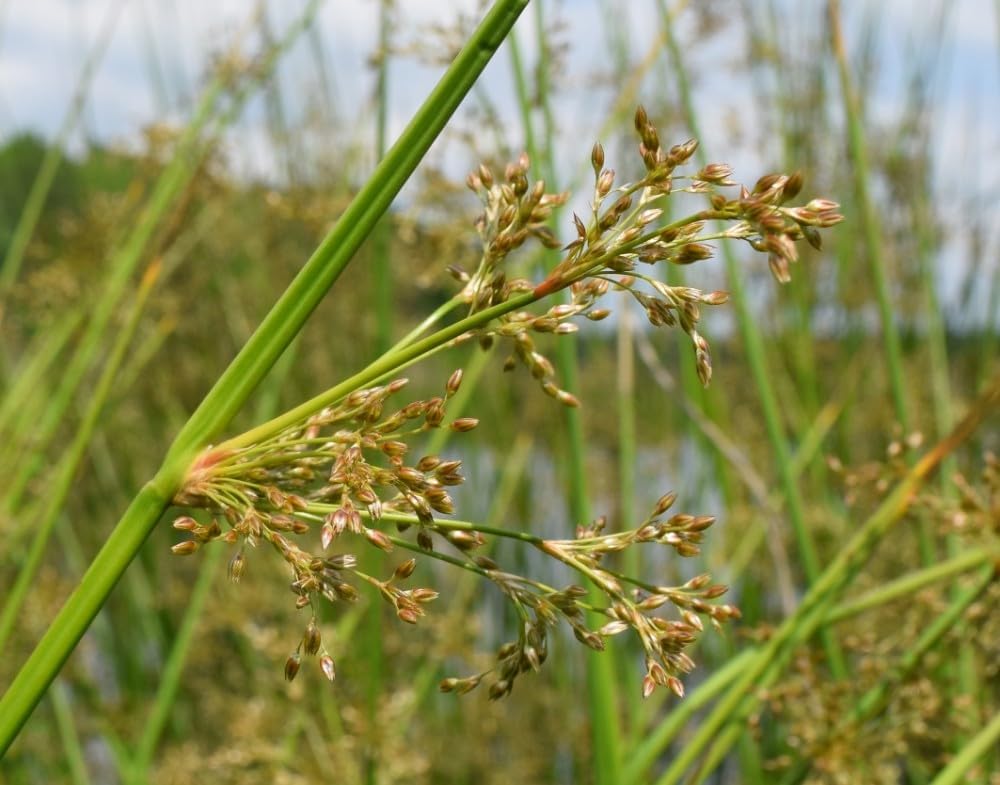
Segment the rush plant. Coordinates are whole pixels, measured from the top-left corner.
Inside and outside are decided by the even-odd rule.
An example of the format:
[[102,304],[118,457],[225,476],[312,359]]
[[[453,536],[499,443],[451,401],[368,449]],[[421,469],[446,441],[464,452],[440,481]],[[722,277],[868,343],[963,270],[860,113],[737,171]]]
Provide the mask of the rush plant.
[[[499,176],[483,164],[466,182],[484,204],[476,223],[483,251],[473,271],[450,267],[461,288],[447,305],[363,372],[267,423],[205,450],[193,463],[173,501],[176,506],[205,510],[208,524],[184,514],[172,525],[190,536],[173,547],[182,556],[221,541],[233,546],[228,575],[239,582],[257,545],[270,547],[288,566],[295,607],[314,609],[316,602],[354,602],[360,584],[373,585],[402,621],[415,624],[438,595],[432,588],[402,588],[421,558],[434,559],[473,572],[496,585],[512,604],[521,623],[517,638],[498,649],[495,667],[465,678],[449,677],[440,684],[443,691],[467,692],[491,675],[490,698],[508,695],[518,674],[539,669],[548,654],[548,628],[562,621],[585,646],[602,651],[606,638],[632,629],[646,656],[643,696],[662,685],[682,696],[681,677],[695,665],[684,649],[696,640],[706,619],[716,626],[739,615],[733,606],[711,602],[727,591],[703,573],[679,586],[661,586],[617,570],[613,555],[642,544],[668,545],[681,557],[693,556],[714,517],[681,513],[668,515],[676,496],[667,492],[645,518],[620,531],[606,531],[604,518],[578,526],[576,540],[560,540],[445,518],[456,510],[447,488],[463,483],[459,461],[435,454],[410,457],[422,433],[444,427],[462,433],[478,426],[473,417],[448,418],[447,403],[458,392],[463,372],[453,372],[439,397],[396,403],[408,382],[404,377],[372,385],[424,356],[473,339],[486,348],[498,341],[510,348],[505,368],[525,367],[544,392],[565,406],[580,406],[576,396],[559,386],[553,364],[539,349],[538,341],[575,334],[580,320],[601,321],[611,314],[604,301],[609,290],[625,291],[643,307],[651,326],[678,326],[690,337],[699,378],[708,385],[712,369],[708,341],[698,332],[700,306],[725,304],[726,293],[664,284],[656,265],[689,265],[712,257],[711,240],[743,240],[766,254],[777,281],[786,282],[801,238],[819,246],[819,229],[839,222],[836,204],[818,198],[801,207],[788,206],[801,188],[800,176],[769,175],[750,188],[735,186],[729,166],[713,163],[690,172],[686,165],[698,146],[694,140],[665,149],[641,106],[634,119],[645,176],[617,186],[600,143],[590,153],[594,179],[589,216],[573,216],[575,238],[562,247],[562,258],[540,283],[508,275],[513,254],[532,240],[552,249],[560,244],[546,224],[553,209],[566,202],[570,194],[548,192],[543,180],[529,181],[529,160],[524,154]],[[490,557],[476,554],[489,536],[518,540],[573,569],[581,583],[557,588],[505,569]],[[296,677],[303,655],[316,655],[323,674],[334,679],[333,658],[326,649],[313,611],[284,668],[287,679]],[[413,553],[384,577],[363,571],[357,547]],[[664,225],[662,201],[684,194],[707,194],[710,206]],[[449,310],[466,315],[436,332],[430,332]],[[570,292],[568,302],[544,306],[561,289]],[[585,586],[596,588],[604,601],[597,605]],[[604,619],[599,626],[588,625],[587,612]],[[662,612],[663,606],[674,606],[675,619]]]
[[[351,602],[360,582],[374,586],[403,622],[416,623],[438,594],[430,588],[403,588],[420,558],[443,561],[492,581],[513,605],[521,622],[516,639],[499,648],[496,666],[471,676],[445,678],[440,689],[465,693],[491,675],[490,697],[508,695],[518,674],[538,669],[548,654],[548,628],[563,621],[586,646],[602,650],[606,638],[632,629],[647,655],[642,694],[661,686],[683,695],[681,676],[694,666],[685,651],[709,620],[715,626],[739,614],[732,606],[712,602],[726,591],[702,574],[679,586],[662,586],[616,570],[612,555],[641,544],[665,544],[681,556],[695,555],[712,516],[669,513],[675,495],[666,493],[644,519],[606,533],[604,519],[580,523],[575,540],[551,539],[447,518],[455,509],[447,488],[463,481],[459,462],[432,454],[411,458],[411,446],[421,433],[446,426],[461,433],[478,425],[471,416],[448,420],[447,404],[462,382],[461,370],[449,376],[441,396],[396,404],[407,380],[396,375],[419,359],[470,340],[509,346],[508,368],[523,364],[548,395],[565,406],[579,406],[576,396],[560,387],[553,367],[537,343],[576,333],[579,319],[598,321],[610,315],[602,299],[612,289],[628,292],[642,306],[653,326],[678,326],[690,337],[699,378],[708,385],[712,369],[708,343],[698,330],[701,306],[725,303],[726,293],[665,284],[650,272],[657,265],[689,265],[712,257],[711,240],[743,240],[766,255],[778,281],[786,280],[800,239],[819,245],[819,229],[839,222],[836,204],[819,198],[797,208],[789,204],[802,187],[799,175],[768,175],[749,188],[736,186],[726,165],[686,166],[697,146],[695,140],[666,148],[641,106],[634,115],[644,176],[619,185],[599,143],[590,153],[594,179],[589,216],[572,218],[576,237],[562,247],[561,260],[537,283],[507,274],[511,255],[532,240],[551,248],[560,244],[545,224],[553,208],[566,202],[569,194],[548,192],[544,181],[530,181],[527,155],[507,167],[501,177],[483,165],[467,180],[484,204],[476,223],[482,242],[482,256],[471,272],[452,267],[460,291],[416,330],[360,372],[272,420],[218,444],[197,449],[192,430],[208,435],[221,427],[230,407],[200,408],[178,438],[160,475],[146,486],[60,616],[2,700],[2,741],[5,749],[87,623],[77,606],[85,600],[94,612],[146,534],[133,516],[153,522],[168,504],[207,512],[207,523],[185,513],[173,525],[189,535],[173,551],[189,555],[204,547],[233,547],[228,575],[240,581],[256,546],[267,546],[288,565],[296,608],[313,608],[318,601]],[[579,584],[556,587],[508,571],[490,557],[475,553],[489,536],[519,540],[569,567],[604,599],[600,604]],[[312,613],[284,668],[287,679],[295,678],[303,655],[315,655],[326,678],[334,679],[334,663]],[[357,546],[413,553],[384,577],[360,570]],[[684,194],[706,195],[710,204],[664,225],[662,201]],[[551,305],[544,302],[565,289],[569,301]],[[246,384],[230,371],[222,379],[230,385]],[[599,627],[588,624],[587,612],[604,618]],[[674,618],[655,612],[666,606],[676,609]],[[447,315],[462,310],[464,315],[444,325]],[[264,325],[277,334],[273,312]]]

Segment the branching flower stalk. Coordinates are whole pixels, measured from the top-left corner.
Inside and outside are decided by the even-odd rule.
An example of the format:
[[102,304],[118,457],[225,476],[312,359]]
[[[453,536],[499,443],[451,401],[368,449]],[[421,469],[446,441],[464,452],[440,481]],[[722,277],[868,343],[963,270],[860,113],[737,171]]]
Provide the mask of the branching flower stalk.
[[[712,257],[711,240],[739,239],[766,254],[776,280],[786,282],[801,238],[819,247],[819,229],[841,221],[836,204],[819,198],[797,208],[786,204],[802,189],[800,175],[769,175],[731,197],[720,190],[735,185],[729,166],[712,163],[691,174],[679,172],[697,148],[694,140],[664,150],[642,107],[634,115],[645,176],[615,188],[615,171],[604,167],[604,149],[597,143],[591,153],[595,182],[588,220],[574,216],[576,237],[563,248],[563,258],[541,283],[506,276],[506,259],[532,237],[549,248],[560,245],[545,224],[553,208],[566,202],[569,194],[547,192],[544,182],[529,183],[527,155],[507,167],[502,180],[483,165],[466,182],[484,203],[476,223],[484,249],[473,272],[454,266],[448,269],[463,287],[447,306],[361,373],[267,423],[200,453],[173,503],[209,512],[207,525],[186,514],[173,523],[190,537],[174,546],[175,554],[189,554],[218,539],[235,546],[228,573],[235,582],[245,575],[248,551],[266,543],[288,565],[296,608],[357,600],[359,583],[371,584],[404,622],[417,623],[438,593],[430,588],[400,588],[417,567],[416,557],[402,562],[385,578],[363,572],[353,551],[330,552],[331,546],[364,544],[388,552],[397,547],[474,572],[495,584],[513,605],[521,622],[516,639],[500,647],[495,666],[469,677],[444,679],[440,689],[464,694],[492,675],[490,698],[507,696],[519,674],[540,668],[548,653],[548,630],[562,620],[589,647],[602,650],[608,637],[632,629],[644,647],[646,671],[641,690],[646,697],[659,685],[683,695],[681,677],[695,666],[685,650],[703,629],[703,617],[716,626],[740,614],[734,607],[712,602],[727,591],[703,574],[676,588],[617,573],[607,562],[624,549],[647,543],[667,544],[681,556],[695,555],[712,516],[666,515],[676,498],[666,493],[645,519],[632,529],[606,534],[604,518],[578,528],[576,540],[556,540],[445,518],[455,512],[448,488],[463,483],[459,462],[431,454],[410,460],[411,446],[425,432],[445,426],[447,404],[462,383],[461,369],[449,376],[442,395],[395,406],[395,397],[408,383],[394,374],[430,353],[475,338],[485,347],[502,340],[512,346],[506,369],[524,365],[546,393],[568,406],[580,405],[573,392],[559,388],[552,363],[538,349],[536,339],[543,334],[567,335],[578,331],[574,316],[599,321],[611,313],[599,303],[611,286],[627,292],[642,305],[652,326],[680,326],[692,341],[699,378],[708,385],[712,368],[708,343],[698,330],[700,306],[726,303],[727,293],[670,285],[642,272],[640,265],[695,263]],[[490,535],[523,541],[573,570],[605,598],[601,606],[589,600],[586,588],[575,583],[560,589],[504,570],[492,558],[475,554]],[[287,679],[297,676],[303,654],[318,656],[321,670],[332,681],[334,665],[313,613],[284,669]],[[676,193],[709,193],[711,206],[663,226],[659,202]],[[463,302],[468,309],[465,317],[422,338],[423,333]],[[571,299],[539,313],[529,306],[565,288]],[[462,416],[446,425],[459,433],[476,428],[476,419]],[[607,621],[594,630],[586,622],[585,612],[599,612]],[[709,220],[729,222],[723,231],[705,231]],[[664,605],[676,610],[676,619],[654,615]]]

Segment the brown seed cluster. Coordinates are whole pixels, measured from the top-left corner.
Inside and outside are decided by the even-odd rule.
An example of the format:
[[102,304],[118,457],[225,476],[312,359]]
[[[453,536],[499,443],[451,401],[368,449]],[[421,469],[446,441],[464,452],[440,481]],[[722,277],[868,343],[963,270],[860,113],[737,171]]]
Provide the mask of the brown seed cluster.
[[[635,115],[639,154],[646,172],[644,178],[615,187],[616,172],[605,166],[605,152],[597,143],[590,154],[595,178],[590,216],[573,215],[576,237],[562,248],[564,256],[542,283],[533,287],[522,279],[508,281],[501,262],[532,235],[549,248],[557,244],[544,223],[554,208],[566,202],[566,194],[547,194],[541,180],[528,187],[526,155],[508,168],[502,183],[485,166],[469,177],[467,185],[481,196],[485,208],[477,223],[485,248],[476,273],[454,272],[465,285],[463,293],[474,311],[505,301],[512,293],[530,290],[539,298],[568,287],[572,301],[552,307],[541,315],[523,311],[502,316],[479,336],[486,346],[497,336],[515,343],[507,367],[523,364],[549,394],[568,405],[577,405],[576,398],[556,385],[552,365],[537,349],[534,335],[540,333],[571,334],[578,328],[570,319],[581,316],[600,321],[610,312],[596,305],[611,285],[629,292],[639,302],[652,326],[680,326],[691,338],[700,379],[707,385],[712,377],[709,344],[697,329],[701,305],[720,305],[729,299],[724,291],[703,292],[691,287],[672,287],[641,271],[638,265],[670,264],[687,265],[713,257],[712,240],[741,239],[768,256],[770,268],[779,282],[789,281],[789,265],[798,259],[796,242],[804,238],[818,249],[821,229],[842,221],[837,204],[820,198],[799,207],[786,206],[802,189],[802,175],[766,175],[750,190],[741,186],[738,194],[730,198],[719,189],[735,185],[730,166],[714,162],[689,175],[681,172],[698,148],[695,139],[664,149],[642,106]],[[708,194],[710,207],[664,225],[661,200],[679,192]],[[728,223],[728,229],[709,229],[708,221]]]
[[[334,603],[358,600],[358,582],[370,584],[403,622],[416,624],[439,594],[428,587],[405,588],[422,555],[470,570],[493,582],[513,604],[521,621],[518,639],[500,648],[495,668],[466,679],[447,679],[441,686],[446,691],[467,692],[492,673],[491,698],[507,696],[519,674],[540,668],[548,653],[548,630],[562,620],[580,641],[593,649],[603,649],[605,638],[631,628],[641,639],[648,658],[644,694],[659,684],[681,694],[680,676],[694,666],[684,649],[698,637],[704,616],[716,624],[739,615],[735,608],[711,602],[726,591],[703,575],[679,587],[652,586],[614,572],[604,561],[629,547],[652,543],[669,546],[682,556],[694,555],[713,517],[667,513],[676,497],[667,493],[636,529],[608,534],[603,518],[579,529],[573,540],[546,540],[533,535],[448,519],[455,507],[447,490],[463,481],[459,462],[428,454],[413,463],[407,460],[411,438],[445,423],[447,403],[460,387],[462,375],[458,370],[448,378],[443,395],[392,407],[393,397],[405,387],[405,379],[359,391],[267,440],[236,451],[208,450],[194,466],[176,504],[208,510],[212,518],[205,525],[187,514],[176,519],[173,526],[189,536],[173,552],[186,555],[215,540],[237,546],[227,569],[234,583],[246,575],[248,550],[266,542],[289,567],[296,608],[311,607],[318,598]],[[477,553],[489,535],[521,540],[574,570],[591,591],[578,584],[559,589],[504,570],[493,559]],[[286,679],[296,678],[304,657],[317,657],[321,672],[332,681],[336,669],[313,614],[285,666]],[[416,555],[396,565],[386,579],[363,572],[351,545],[364,544],[388,552],[400,547]],[[679,616],[668,620],[652,613],[669,603]],[[467,431],[476,424],[470,417],[451,422],[456,431]],[[409,529],[416,533],[412,540],[398,536]],[[338,543],[346,543],[348,550],[330,552]],[[636,589],[627,593],[622,584],[631,583]]]
[[[238,450],[208,449],[194,465],[174,503],[209,511],[209,524],[184,515],[173,524],[190,537],[173,547],[176,554],[192,554],[208,541],[221,540],[237,546],[229,565],[229,578],[238,582],[247,570],[247,549],[267,542],[289,567],[296,607],[305,608],[321,597],[333,603],[358,599],[357,582],[370,584],[403,622],[416,623],[438,594],[429,588],[403,588],[418,563],[411,557],[383,578],[362,572],[352,551],[330,552],[336,543],[363,544],[388,552],[397,547],[470,570],[493,582],[511,600],[521,621],[517,640],[501,646],[495,667],[466,679],[447,679],[441,686],[445,691],[467,692],[492,673],[491,699],[508,695],[518,674],[538,669],[547,657],[547,631],[561,619],[587,647],[602,649],[606,637],[631,629],[640,638],[647,658],[643,694],[661,685],[681,695],[680,677],[694,666],[685,650],[702,630],[704,617],[714,625],[739,616],[735,607],[712,603],[727,590],[700,576],[679,587],[656,586],[616,572],[606,563],[625,548],[652,543],[669,546],[681,557],[694,555],[713,517],[682,514],[665,517],[675,498],[668,493],[636,529],[606,534],[603,518],[578,530],[576,540],[556,540],[444,518],[455,511],[449,488],[463,482],[459,462],[432,455],[410,460],[410,442],[422,432],[445,425],[447,404],[461,386],[462,371],[454,372],[440,396],[393,406],[406,379],[357,391],[271,437]],[[769,175],[731,199],[718,189],[734,186],[729,166],[712,163],[689,175],[682,172],[698,147],[694,139],[666,149],[641,106],[634,116],[644,177],[618,186],[599,143],[590,152],[595,181],[589,216],[573,216],[576,237],[562,248],[562,258],[540,284],[508,276],[505,260],[531,238],[552,249],[560,245],[547,224],[569,195],[547,192],[543,181],[529,181],[527,155],[507,167],[502,178],[482,165],[466,184],[481,197],[484,209],[475,223],[484,249],[474,272],[449,268],[463,286],[460,297],[472,315],[496,307],[496,317],[475,333],[484,347],[499,339],[513,347],[505,368],[524,365],[547,394],[572,407],[580,403],[557,383],[553,364],[538,350],[537,339],[547,334],[562,336],[577,332],[576,316],[598,321],[610,313],[599,303],[611,287],[631,293],[654,326],[679,326],[692,340],[700,379],[708,385],[712,368],[708,343],[699,332],[700,307],[725,304],[727,293],[670,285],[643,271],[642,265],[695,263],[712,257],[711,240],[741,239],[768,255],[773,273],[782,282],[797,257],[796,242],[802,238],[819,247],[819,229],[841,221],[835,203],[816,199],[800,208],[786,205],[801,189],[801,176]],[[490,558],[476,553],[488,535],[521,540],[574,570],[584,583],[559,589],[504,570]],[[295,678],[303,656],[318,656],[321,671],[332,680],[335,667],[313,616],[285,668],[286,678]],[[664,225],[659,200],[683,192],[708,195],[710,206]],[[536,313],[519,307],[568,289],[569,300]],[[463,416],[448,424],[456,433],[475,429],[477,420]],[[678,618],[654,615],[663,606],[672,606]],[[713,220],[727,227],[710,229]],[[414,531],[412,540],[397,535]]]
[[[476,560],[483,575],[494,582],[513,603],[522,621],[517,640],[505,643],[497,652],[494,667],[465,678],[450,677],[440,682],[441,691],[467,693],[491,675],[495,678],[488,693],[492,700],[509,695],[519,674],[538,670],[548,655],[548,630],[561,620],[569,626],[580,643],[599,651],[605,648],[605,639],[631,629],[640,639],[645,653],[646,673],[641,688],[646,697],[659,685],[682,697],[683,685],[679,677],[693,669],[694,663],[684,649],[694,642],[703,629],[702,616],[715,626],[740,616],[736,607],[711,602],[726,593],[726,586],[711,584],[709,575],[700,575],[679,587],[654,586],[620,574],[603,565],[604,558],[641,543],[669,544],[682,556],[695,555],[703,533],[715,520],[709,516],[675,515],[665,520],[661,518],[674,502],[675,494],[667,494],[661,498],[649,517],[635,530],[610,534],[604,532],[606,522],[602,517],[586,527],[579,527],[575,540],[532,540],[540,551],[574,569],[591,587],[590,591],[576,584],[558,590],[522,576],[503,571],[490,560]],[[673,607],[680,617],[672,620],[653,613],[668,605]],[[591,622],[594,614],[608,619],[595,629]],[[627,593],[622,583],[632,583],[636,590]]]
[[[172,548],[179,555],[195,553],[204,543],[220,540],[238,546],[227,567],[230,579],[238,583],[247,571],[247,550],[266,542],[290,568],[296,608],[309,607],[318,596],[330,602],[352,602],[359,598],[357,580],[371,584],[404,622],[415,623],[438,593],[428,588],[402,589],[397,584],[413,575],[415,561],[405,561],[385,580],[361,572],[353,552],[327,553],[344,534],[383,551],[392,551],[394,538],[378,526],[384,514],[409,513],[418,529],[417,541],[429,549],[435,514],[450,514],[454,507],[448,488],[463,482],[459,462],[428,455],[408,464],[408,439],[424,431],[445,426],[446,403],[460,388],[462,373],[458,370],[448,379],[443,396],[412,402],[390,411],[391,398],[406,386],[406,379],[353,393],[340,402],[265,441],[234,452],[207,451],[195,464],[184,487],[173,500],[179,505],[207,510],[213,516],[207,525],[185,515],[174,520],[174,527],[190,536]],[[286,678],[295,678],[303,655],[318,655],[322,673],[333,679],[333,658],[320,645],[321,638],[314,617],[285,667]],[[460,433],[478,425],[474,418],[458,418],[447,426]],[[318,530],[318,549],[310,549],[297,538],[315,537]],[[471,534],[461,533],[461,538],[476,540]],[[403,530],[411,523],[396,523]]]

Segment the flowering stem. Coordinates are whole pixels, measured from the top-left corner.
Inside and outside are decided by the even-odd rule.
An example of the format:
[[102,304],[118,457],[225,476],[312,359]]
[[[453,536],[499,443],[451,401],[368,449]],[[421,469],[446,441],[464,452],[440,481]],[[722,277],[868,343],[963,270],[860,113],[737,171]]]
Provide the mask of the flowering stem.
[[633,251],[667,229],[677,229],[704,220],[731,217],[727,212],[714,210],[703,210],[636,238],[573,268],[569,271],[550,276],[531,292],[514,295],[507,300],[476,312],[420,340],[412,340],[428,326],[460,303],[460,298],[454,298],[436,311],[433,319],[428,319],[398,343],[394,348],[361,371],[277,417],[215,446],[214,451],[223,452],[243,449],[273,437],[285,429],[293,426],[326,407],[334,404],[354,392],[440,349],[452,341],[466,334],[486,326],[496,318],[523,308],[591,275],[614,257]]
[[138,493],[64,606],[0,700],[0,756],[7,749],[141,547],[181,485],[195,455],[231,421],[333,285],[428,150],[526,6],[528,0],[497,0],[398,140],[376,168],[375,172],[179,433],[155,476]]

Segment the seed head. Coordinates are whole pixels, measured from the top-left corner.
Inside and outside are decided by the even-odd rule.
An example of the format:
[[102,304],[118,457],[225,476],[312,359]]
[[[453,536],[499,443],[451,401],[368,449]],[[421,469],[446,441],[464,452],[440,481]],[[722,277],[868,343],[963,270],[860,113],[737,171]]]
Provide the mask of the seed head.
[[393,546],[387,535],[379,530],[366,527],[364,529],[364,535],[367,540],[381,550],[388,552],[392,551]]

